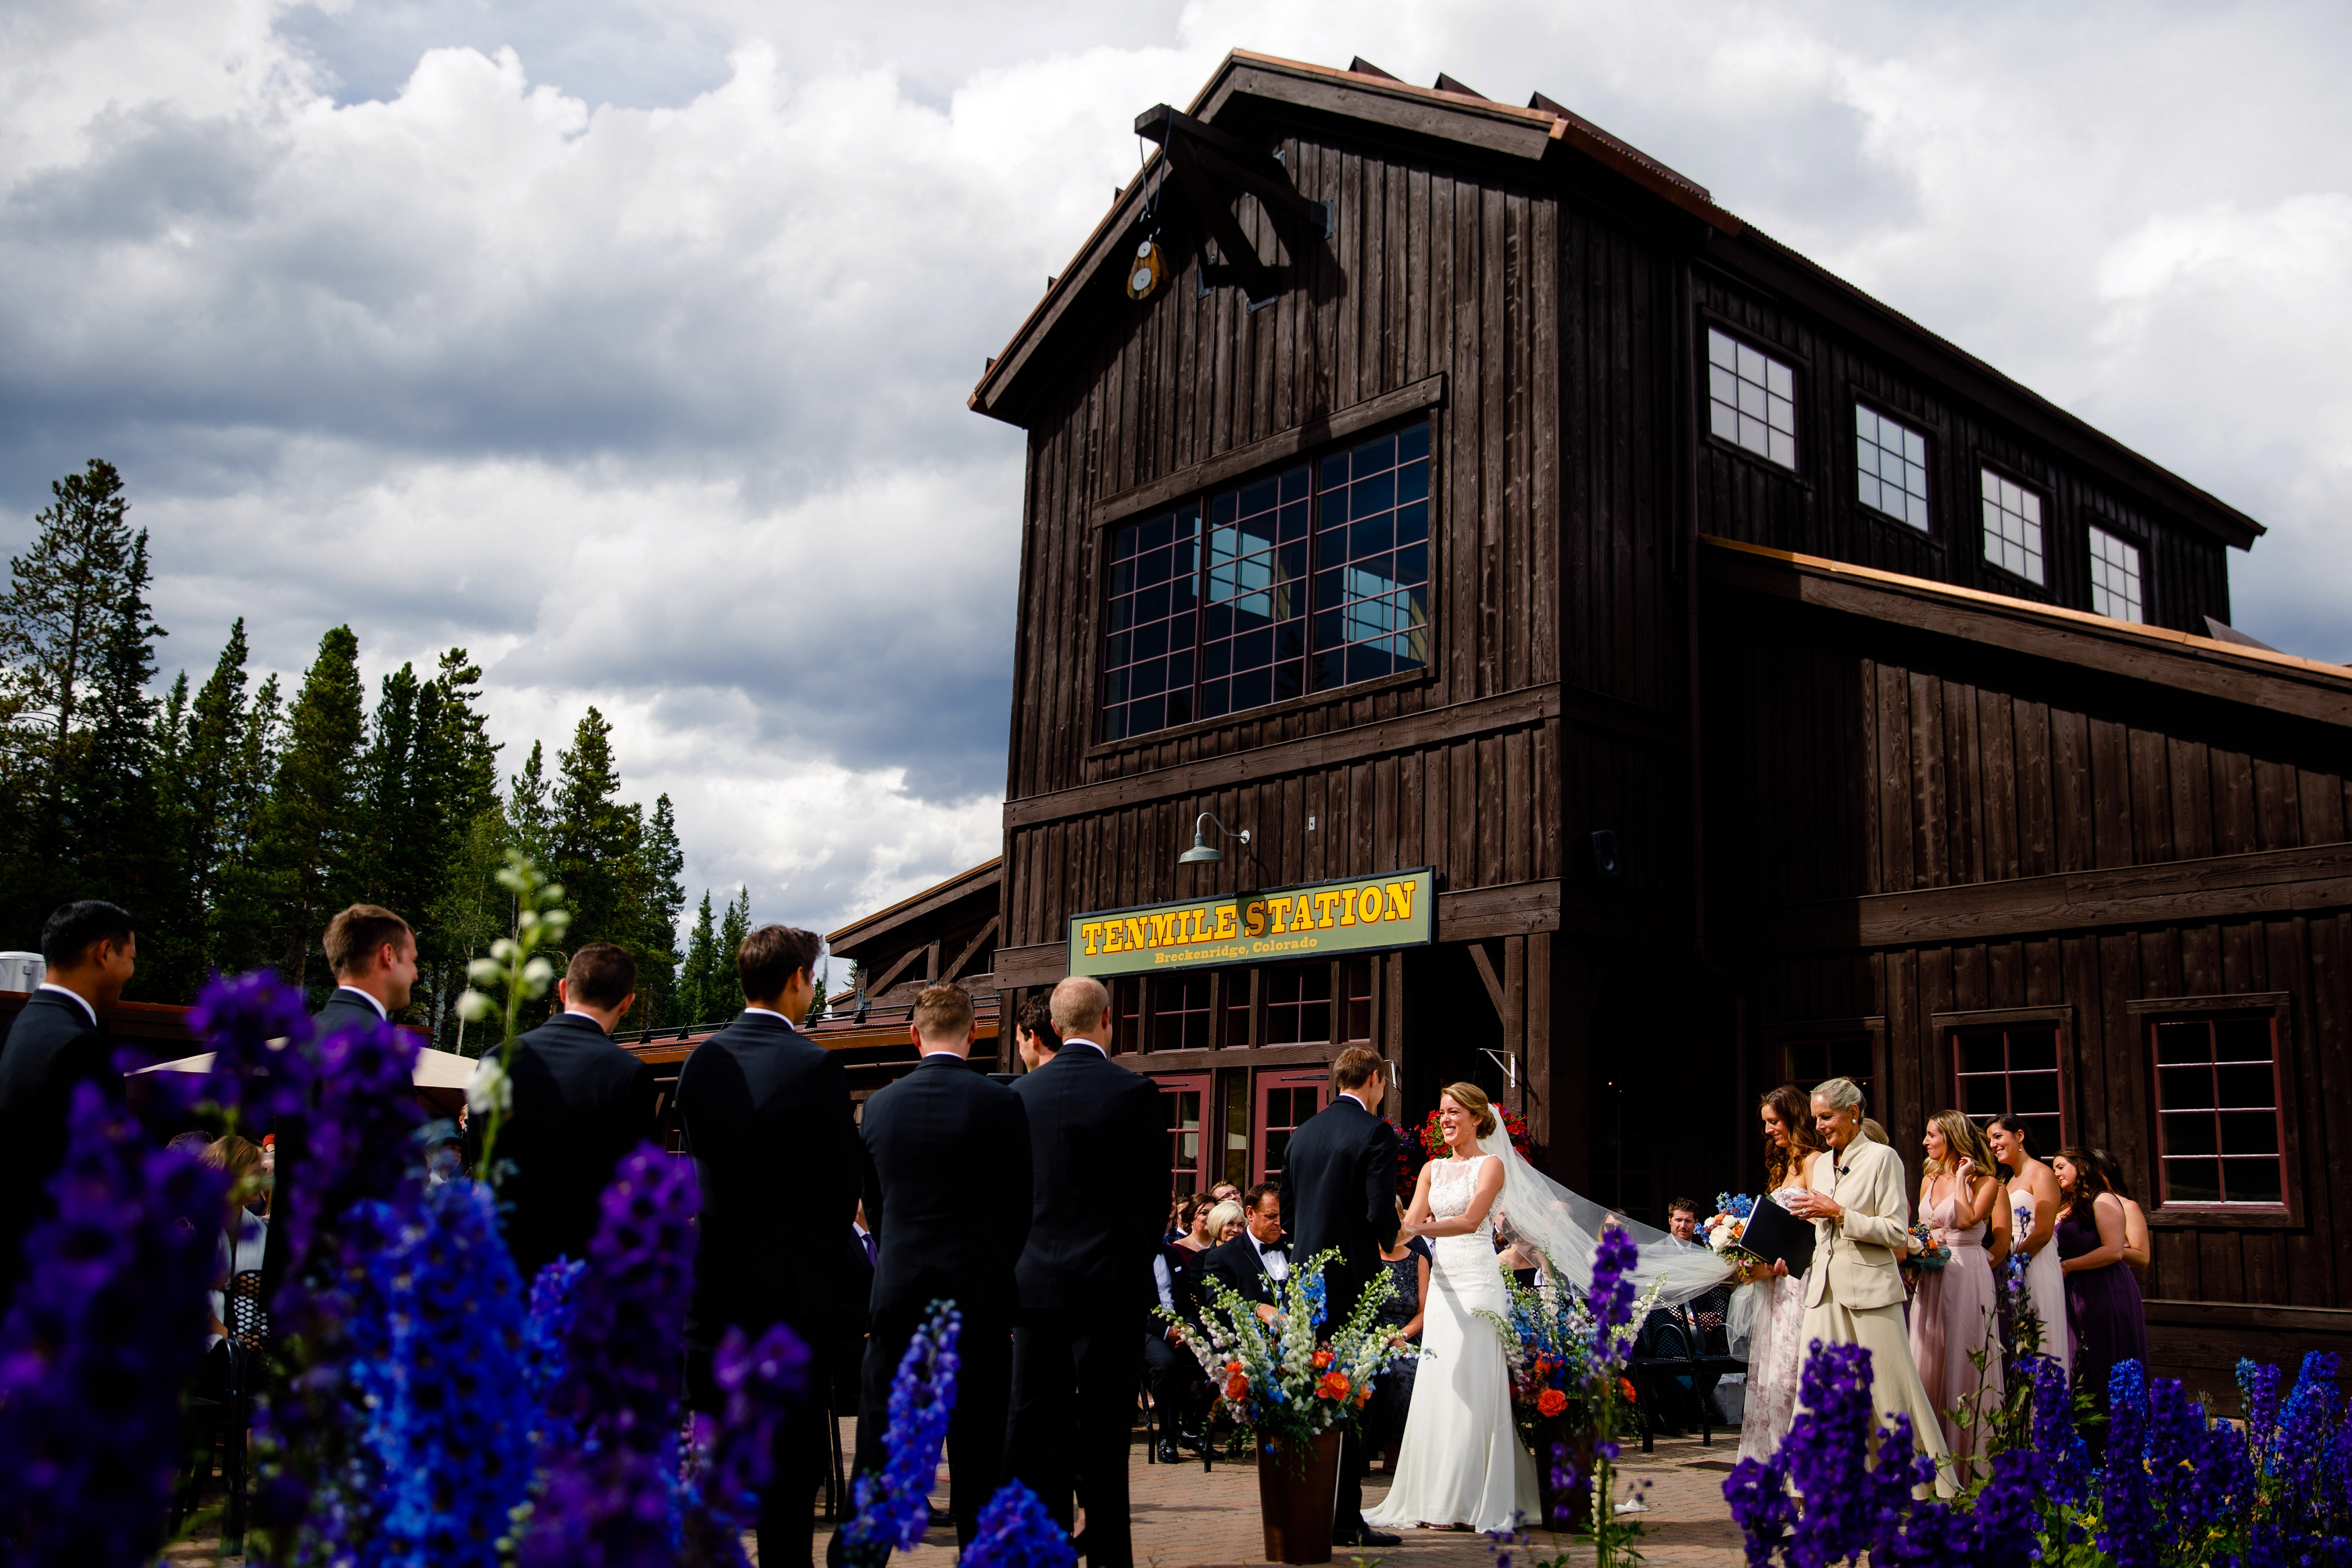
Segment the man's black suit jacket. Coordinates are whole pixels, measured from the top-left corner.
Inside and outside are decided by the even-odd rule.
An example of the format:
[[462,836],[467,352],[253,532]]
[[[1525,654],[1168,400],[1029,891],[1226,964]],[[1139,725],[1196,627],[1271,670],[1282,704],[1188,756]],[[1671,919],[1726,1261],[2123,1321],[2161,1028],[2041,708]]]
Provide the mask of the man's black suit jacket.
[[123,1098],[122,1077],[114,1065],[112,1042],[76,998],[52,990],[36,990],[12,1023],[0,1051],[0,1135],[13,1150],[18,1172],[15,1197],[0,1215],[0,1309],[25,1270],[22,1246],[32,1226],[52,1211],[47,1186],[63,1163],[68,1142],[68,1120],[77,1084],[89,1081],[114,1102]]
[[[1208,1278],[1214,1279],[1248,1301],[1271,1304],[1276,1301],[1274,1284],[1250,1236],[1244,1232],[1201,1255],[1201,1266]],[[1287,1235],[1280,1244],[1287,1258],[1295,1265],[1303,1256]],[[1203,1305],[1210,1304],[1210,1293],[1204,1287],[1200,1293]]]
[[656,1085],[653,1067],[614,1044],[593,1018],[566,1012],[518,1038],[509,1063],[513,1094],[511,1113],[502,1125],[495,1154],[515,1166],[500,1186],[499,1197],[513,1204],[506,1223],[508,1247],[526,1284],[558,1255],[583,1260],[600,1218],[602,1196],[621,1159],[656,1134]]
[[841,1321],[835,1239],[849,1231],[856,1206],[862,1161],[845,1071],[838,1058],[772,1014],[748,1011],[697,1048],[681,1071],[676,1098],[688,1153],[696,1161],[701,1202],[695,1286],[686,1325],[689,1346],[715,1348],[729,1324],[740,1325],[751,1336],[780,1321],[814,1343],[838,1333]]
[[1050,1060],[1015,1080],[1013,1088],[1027,1113],[1034,1197],[1029,1234],[1016,1270],[1022,1307],[1034,1311],[1146,1309],[1157,1301],[1150,1262],[1160,1242],[1171,1186],[1160,1092],[1150,1081],[1113,1063],[1090,1043],[1071,1040]]
[[1380,1250],[1398,1234],[1395,1184],[1399,1141],[1395,1127],[1352,1099],[1341,1094],[1291,1134],[1279,1178],[1283,1218],[1297,1245],[1289,1255],[1297,1267],[1328,1249],[1337,1248],[1341,1255],[1325,1267],[1326,1301],[1331,1324],[1336,1328],[1381,1267]]
[[865,1103],[859,1131],[865,1153],[866,1213],[880,1249],[870,1300],[876,1318],[919,1312],[932,1299],[956,1299],[968,1317],[1009,1325],[1019,1301],[1014,1270],[1030,1232],[1031,1134],[1021,1098],[950,1052],[926,1055],[914,1071],[876,1092]]

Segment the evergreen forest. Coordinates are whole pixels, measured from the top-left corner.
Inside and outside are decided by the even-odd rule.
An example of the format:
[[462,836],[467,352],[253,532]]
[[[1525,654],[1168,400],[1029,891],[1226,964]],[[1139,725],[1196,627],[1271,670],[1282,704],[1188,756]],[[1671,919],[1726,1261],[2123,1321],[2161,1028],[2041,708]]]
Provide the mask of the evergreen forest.
[[318,1001],[332,985],[320,942],[329,917],[355,900],[383,904],[416,928],[421,971],[406,1021],[429,1026],[438,1048],[478,1053],[484,1040],[464,1040],[456,1007],[469,961],[512,928],[511,897],[494,879],[508,847],[520,847],[564,886],[572,942],[613,941],[637,956],[639,1001],[625,1030],[728,1018],[741,1003],[728,955],[750,929],[749,893],[738,889],[715,918],[706,892],[685,955],[677,952],[684,860],[671,801],[626,802],[607,720],[590,706],[551,768],[538,742],[505,779],[481,710],[482,673],[461,647],[383,675],[371,704],[359,670],[360,643],[347,624],[327,629],[298,684],[250,671],[246,622],[236,620],[213,670],[194,685],[184,670],[160,690],[147,532],[131,528],[121,474],[109,463],[58,479],[0,600],[0,947],[36,950],[47,914],[68,899],[100,897],[123,905],[138,923],[138,971],[125,999],[187,1004],[209,973],[271,967]]

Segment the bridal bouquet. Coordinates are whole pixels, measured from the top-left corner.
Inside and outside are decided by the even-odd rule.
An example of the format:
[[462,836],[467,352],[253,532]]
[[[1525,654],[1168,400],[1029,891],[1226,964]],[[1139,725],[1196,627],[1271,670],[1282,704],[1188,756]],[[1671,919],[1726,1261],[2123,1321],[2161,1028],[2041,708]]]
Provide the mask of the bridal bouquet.
[[1255,1304],[1211,1279],[1198,1330],[1165,1308],[1158,1309],[1202,1365],[1217,1392],[1217,1411],[1253,1429],[1263,1442],[1303,1443],[1351,1421],[1370,1397],[1375,1380],[1390,1364],[1418,1353],[1396,1345],[1378,1314],[1393,1289],[1385,1269],[1372,1278],[1345,1322],[1326,1338],[1318,1335],[1328,1318],[1323,1270],[1339,1253],[1329,1249],[1295,1266],[1276,1289],[1276,1316],[1271,1323],[1259,1319]]
[[1904,1260],[1906,1265],[1925,1270],[1940,1270],[1950,1260],[1951,1249],[1936,1240],[1933,1228],[1924,1223],[1915,1223],[1908,1231],[1909,1253]]
[[1735,1261],[1742,1260],[1744,1256],[1739,1245],[1755,1206],[1755,1198],[1748,1195],[1722,1193],[1717,1197],[1717,1212],[1707,1219],[1702,1228],[1706,1243],[1710,1249]]

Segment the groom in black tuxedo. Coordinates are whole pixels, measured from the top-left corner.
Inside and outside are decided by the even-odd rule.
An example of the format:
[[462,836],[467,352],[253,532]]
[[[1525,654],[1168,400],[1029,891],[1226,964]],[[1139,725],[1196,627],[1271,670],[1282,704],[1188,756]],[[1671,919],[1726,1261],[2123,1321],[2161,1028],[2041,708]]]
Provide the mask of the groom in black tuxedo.
[[[771,924],[751,933],[739,947],[736,967],[747,1005],[740,1018],[697,1046],[681,1071],[675,1097],[688,1153],[696,1164],[701,1196],[694,1285],[685,1324],[687,1390],[693,1409],[716,1414],[725,1403],[711,1376],[713,1355],[728,1327],[739,1327],[751,1341],[781,1321],[810,1346],[812,1364],[822,1367],[841,1320],[833,1239],[848,1231],[857,1201],[863,1159],[843,1061],[793,1027],[813,1009],[822,940],[813,933]],[[811,1568],[814,1492],[824,1451],[824,1399],[809,1398],[776,1430],[773,1479],[762,1497],[758,1520],[758,1559],[767,1568]]]
[[1062,1043],[1049,1055],[1033,1042],[1037,1058],[1013,1085],[1028,1116],[1034,1188],[1032,1224],[1017,1269],[1022,1313],[1013,1339],[1013,1409],[1008,1440],[1007,1470],[1028,1485],[1066,1531],[1076,1486],[1087,1511],[1086,1552],[1092,1568],[1133,1568],[1128,1477],[1128,1427],[1139,1386],[1142,1329],[1156,1295],[1151,1267],[1166,1213],[1170,1179],[1159,1090],[1150,1080],[1108,1061],[1110,998],[1099,980],[1071,976],[1052,994],[1051,1022]]
[[[1377,1051],[1351,1045],[1332,1064],[1332,1102],[1292,1134],[1280,1174],[1280,1212],[1288,1221],[1295,1242],[1289,1256],[1299,1263],[1335,1247],[1340,1255],[1324,1268],[1328,1329],[1344,1322],[1381,1267],[1381,1252],[1399,1232],[1395,1187],[1399,1144],[1397,1131],[1377,1113],[1386,1087],[1386,1064]],[[1334,1544],[1350,1546],[1395,1545],[1400,1538],[1365,1526],[1360,1509],[1364,1459],[1359,1437],[1350,1427],[1341,1443],[1339,1490],[1334,1515]]]
[[1018,1299],[1014,1268],[1028,1238],[1032,1216],[1024,1207],[1006,1215],[1002,1194],[1030,1192],[1032,1152],[1026,1115],[1016,1093],[968,1064],[977,1030],[970,993],[953,983],[927,988],[914,1004],[910,1031],[922,1058],[915,1071],[874,1093],[865,1103],[859,1130],[865,1155],[865,1208],[879,1247],[871,1291],[872,1327],[863,1367],[855,1469],[880,1472],[890,1385],[908,1345],[933,1300],[952,1300],[962,1312],[958,1394],[948,1433],[951,1503],[961,1549],[971,1548],[980,1511],[1002,1484],[1012,1372],[1011,1336]]

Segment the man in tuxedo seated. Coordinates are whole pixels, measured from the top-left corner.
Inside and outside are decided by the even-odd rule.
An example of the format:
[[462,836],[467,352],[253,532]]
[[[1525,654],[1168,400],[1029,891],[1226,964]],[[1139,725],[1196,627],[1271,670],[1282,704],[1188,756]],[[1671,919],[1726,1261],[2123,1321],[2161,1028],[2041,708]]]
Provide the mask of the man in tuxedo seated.
[[82,1082],[92,1082],[110,1102],[123,1099],[123,1081],[113,1061],[113,1045],[99,1020],[99,1010],[117,1002],[135,967],[135,935],[129,913],[101,901],[82,901],[61,906],[45,922],[41,945],[47,975],[10,1025],[0,1056],[0,1133],[14,1150],[11,1201],[0,1212],[0,1311],[4,1311],[26,1270],[22,1245],[30,1229],[54,1211],[47,1184],[65,1161],[75,1089]]
[[[313,1017],[314,1043],[352,1029],[389,1022],[391,1013],[407,1009],[418,971],[417,946],[407,921],[383,906],[355,903],[330,919],[323,936],[323,947],[337,985]],[[308,1130],[302,1116],[287,1116],[277,1124],[269,1238],[265,1244],[262,1284],[265,1300],[274,1300],[286,1263],[290,1218],[302,1203]]]
[[[782,1322],[809,1346],[813,1364],[822,1368],[839,1320],[836,1239],[846,1234],[856,1206],[862,1159],[845,1070],[837,1055],[803,1037],[793,1021],[806,1017],[815,997],[822,941],[814,933],[772,925],[751,932],[738,949],[737,968],[747,1007],[738,1019],[699,1044],[682,1068],[676,1094],[687,1151],[696,1161],[701,1200],[695,1281],[686,1322],[687,1385],[691,1407],[717,1415],[725,1403],[710,1375],[713,1354],[730,1326],[754,1341],[772,1324]],[[811,1568],[814,1495],[825,1451],[822,1399],[805,1399],[775,1434],[773,1478],[762,1497],[758,1520],[758,1559],[766,1568]]]
[[[1021,1097],[968,1064],[977,1030],[971,998],[951,982],[925,988],[915,1002],[909,1031],[922,1058],[915,1071],[874,1093],[865,1103],[859,1132],[865,1154],[866,1204],[879,1246],[872,1294],[873,1326],[864,1365],[856,1469],[878,1473],[887,1460],[883,1444],[891,1382],[910,1340],[936,1301],[952,1301],[962,1312],[957,1401],[948,1433],[951,1500],[960,1549],[971,1546],[980,1511],[1003,1483],[1012,1367],[1011,1336],[1019,1297],[1015,1268],[1031,1229],[1028,1212],[1003,1213],[1003,1187],[1026,1195],[1031,1189],[1032,1137]],[[869,1559],[877,1568],[887,1551]]]
[[622,1157],[656,1135],[656,1086],[653,1067],[612,1042],[609,1033],[635,1003],[635,960],[616,944],[589,943],[575,953],[557,988],[558,1015],[517,1039],[509,1061],[513,1102],[492,1156],[513,1166],[499,1186],[499,1197],[512,1205],[505,1224],[508,1246],[525,1283],[559,1256],[583,1260],[601,1216],[601,1197]]
[[1263,1184],[1250,1188],[1244,1197],[1244,1233],[1202,1254],[1202,1261],[1207,1275],[1244,1299],[1258,1304],[1258,1316],[1270,1322],[1275,1315],[1276,1287],[1287,1279],[1291,1246],[1283,1230],[1280,1187],[1274,1184]]
[[1007,1469],[1039,1496],[1059,1525],[1070,1527],[1074,1488],[1087,1511],[1086,1551],[1092,1568],[1133,1568],[1128,1477],[1128,1432],[1139,1388],[1141,1322],[1154,1298],[1150,1263],[1158,1244],[1168,1178],[1160,1092],[1150,1081],[1108,1061],[1109,993],[1094,977],[1070,977],[1053,992],[1051,1019],[1062,1047],[1014,1082],[1027,1116],[1034,1190],[1032,1222],[1017,1269],[1022,1319],[1013,1337],[1013,1406]]
[[[1710,1295],[1688,1304],[1654,1308],[1644,1321],[1639,1354],[1673,1358],[1706,1352],[1708,1329],[1721,1329],[1723,1320]],[[1654,1413],[1661,1429],[1676,1432],[1701,1424],[1696,1400],[1709,1398],[1719,1374],[1705,1374],[1701,1388],[1690,1375],[1664,1371],[1653,1379],[1660,1408]],[[1668,1235],[1657,1245],[1664,1251],[1685,1255],[1706,1250],[1706,1244],[1696,1237],[1701,1208],[1696,1200],[1679,1195],[1668,1202]]]

